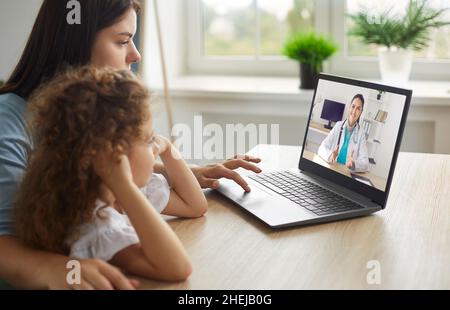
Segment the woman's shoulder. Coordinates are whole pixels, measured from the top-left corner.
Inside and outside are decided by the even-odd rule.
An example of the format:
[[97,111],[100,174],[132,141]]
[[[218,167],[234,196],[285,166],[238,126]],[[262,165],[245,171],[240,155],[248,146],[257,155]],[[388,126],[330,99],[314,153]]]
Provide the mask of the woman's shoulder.
[[23,111],[26,107],[26,101],[21,97],[13,93],[7,93],[3,94],[0,94],[0,111],[7,110],[14,110]]
[[345,120],[341,120],[341,121],[336,122],[335,127],[339,127],[338,128],[344,124]]
[[340,130],[343,125],[345,121],[343,120],[344,121],[340,121],[336,122],[336,123],[333,127],[332,131]]
[[11,126],[11,124],[17,123],[18,126],[22,127],[24,124],[24,114],[26,107],[26,101],[22,98],[13,93],[0,94],[0,124],[4,124],[8,123],[8,126]]
[[[21,161],[26,163],[26,152],[23,150],[30,148],[32,144],[31,139],[27,130],[27,125],[25,117],[26,103],[24,99],[12,93],[9,93],[0,95],[0,147],[8,146],[8,153],[10,153],[12,157],[17,157],[17,154],[21,154]],[[15,150],[11,153],[11,147]]]

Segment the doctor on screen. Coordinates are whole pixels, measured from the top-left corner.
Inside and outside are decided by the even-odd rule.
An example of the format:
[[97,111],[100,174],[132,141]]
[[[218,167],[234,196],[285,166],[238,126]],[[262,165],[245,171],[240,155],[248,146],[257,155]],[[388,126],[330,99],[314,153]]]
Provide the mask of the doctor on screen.
[[319,148],[318,155],[323,159],[329,163],[338,163],[344,165],[354,172],[368,172],[369,164],[365,133],[360,126],[359,121],[364,108],[364,98],[362,94],[358,94],[353,97],[349,111],[347,120],[337,122],[336,124],[328,135],[322,142]]

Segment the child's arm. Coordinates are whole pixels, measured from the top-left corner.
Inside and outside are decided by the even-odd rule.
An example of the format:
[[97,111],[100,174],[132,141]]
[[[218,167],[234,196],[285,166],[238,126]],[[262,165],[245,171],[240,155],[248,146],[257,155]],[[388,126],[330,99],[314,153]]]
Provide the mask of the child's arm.
[[151,205],[148,200],[133,182],[130,168],[128,158],[124,155],[120,157],[120,163],[113,163],[104,153],[96,158],[95,168],[96,172],[101,178],[104,183],[111,189],[120,205],[126,213],[135,229],[140,241],[140,246],[131,246],[117,253],[111,262],[127,271],[146,277],[168,280],[183,280],[187,278],[192,271],[191,263],[186,252],[178,238],[172,230]]
[[163,210],[162,214],[183,217],[201,217],[207,210],[208,204],[199,184],[191,169],[182,158],[181,155],[175,147],[165,138],[158,136],[155,141],[161,149],[160,156],[164,164],[167,177],[172,189],[167,207]]
[[15,237],[9,236],[0,236],[0,273],[0,277],[16,288],[23,289],[91,289],[91,288],[103,290],[112,289],[132,289],[138,286],[136,281],[128,279],[115,267],[105,262],[96,259],[80,260],[81,274],[81,284],[69,284],[66,279],[68,271],[67,264],[71,258],[55,253],[38,250],[25,245]]

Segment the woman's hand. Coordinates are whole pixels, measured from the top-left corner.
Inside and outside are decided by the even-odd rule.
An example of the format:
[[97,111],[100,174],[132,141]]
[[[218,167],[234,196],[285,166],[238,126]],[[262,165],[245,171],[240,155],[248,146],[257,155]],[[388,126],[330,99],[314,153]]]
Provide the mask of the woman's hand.
[[133,290],[139,287],[139,281],[126,278],[119,269],[104,261],[96,259],[89,259],[87,260],[80,260],[80,284],[69,284],[66,278],[69,271],[64,264],[59,261],[56,263],[50,263],[44,266],[42,275],[45,277],[47,285],[49,289],[63,289],[90,290],[94,289],[101,290],[111,290],[115,289],[122,290]]
[[114,156],[112,152],[104,150],[102,150],[95,155],[93,162],[93,167],[95,172],[101,179],[106,186],[114,192],[118,188],[125,184],[133,184],[133,179],[129,161],[127,155],[119,155],[118,157]]
[[353,151],[352,153],[349,157],[349,159],[348,159],[346,164],[347,168],[352,169],[353,169],[354,163],[353,155],[354,153]]
[[331,158],[332,160],[331,161],[332,163],[336,162],[339,152],[339,147],[337,147],[332,153]]
[[237,155],[232,159],[229,159],[222,163],[204,166],[190,167],[202,188],[210,188],[215,189],[219,187],[219,183],[218,179],[223,178],[231,179],[241,186],[246,192],[250,192],[250,188],[245,180],[237,172],[233,171],[238,168],[243,168],[260,174],[261,169],[252,163],[257,163],[261,162],[261,159],[247,155],[243,156]]

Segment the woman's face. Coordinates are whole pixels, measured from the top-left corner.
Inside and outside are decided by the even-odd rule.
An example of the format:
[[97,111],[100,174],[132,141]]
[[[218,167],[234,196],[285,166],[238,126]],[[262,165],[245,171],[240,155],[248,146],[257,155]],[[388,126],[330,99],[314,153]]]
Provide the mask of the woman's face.
[[134,9],[130,8],[122,17],[119,22],[98,32],[93,47],[91,57],[91,64],[96,67],[110,67],[116,69],[131,69],[131,64],[141,60],[141,56],[135,46],[133,40],[137,27],[137,16]]
[[355,124],[358,120],[362,113],[363,109],[363,104],[360,98],[355,98],[352,102],[349,110],[348,121],[349,119],[350,126],[354,126]]
[[153,146],[154,136],[152,123],[151,118],[141,127],[143,137],[136,139],[129,152],[128,155],[129,160],[134,183],[139,187],[145,186],[148,182],[153,171],[155,160],[156,155],[157,157],[157,148]]

